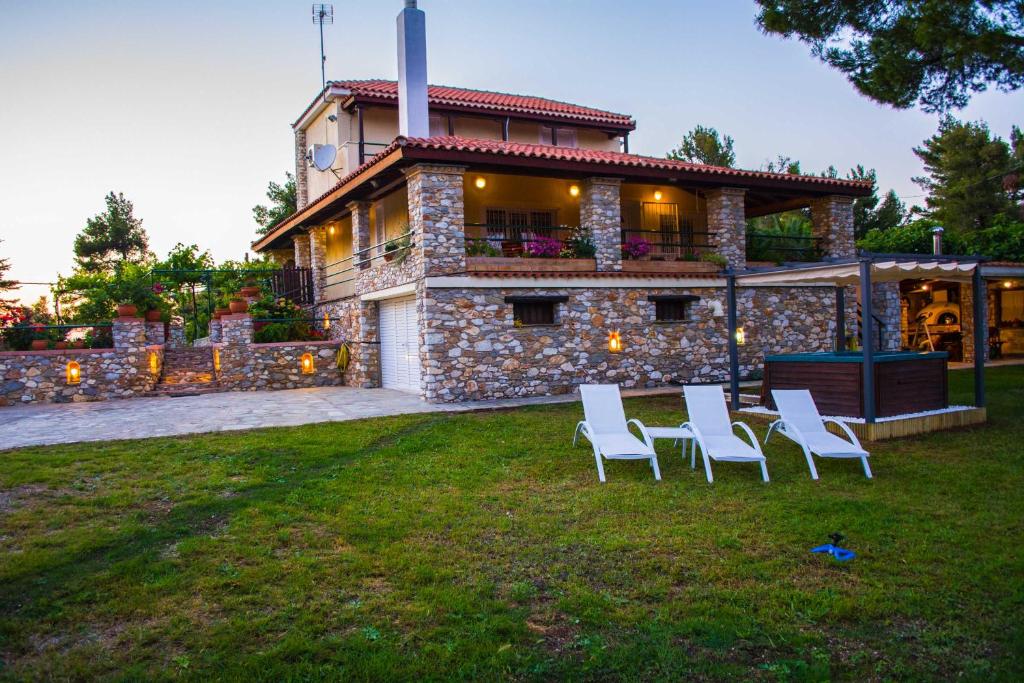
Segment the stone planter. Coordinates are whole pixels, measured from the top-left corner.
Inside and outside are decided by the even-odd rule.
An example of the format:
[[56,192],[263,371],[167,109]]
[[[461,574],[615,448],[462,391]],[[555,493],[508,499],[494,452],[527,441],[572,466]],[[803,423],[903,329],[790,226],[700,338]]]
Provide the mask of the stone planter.
[[720,272],[721,268],[717,264],[700,261],[659,261],[637,260],[623,260],[622,265],[622,272],[649,273],[671,273],[712,274]]
[[137,312],[137,307],[135,304],[127,303],[118,304],[116,308],[118,317],[135,317]]
[[243,299],[232,299],[229,303],[229,314],[238,314],[247,312],[248,308],[248,303]]
[[31,350],[39,351],[40,350],[46,350],[48,346],[48,340],[31,340]]
[[550,259],[503,257],[466,257],[467,271],[510,272],[597,272],[596,259]]
[[159,309],[153,309],[146,311],[145,315],[145,319],[150,322],[160,322],[162,314]]

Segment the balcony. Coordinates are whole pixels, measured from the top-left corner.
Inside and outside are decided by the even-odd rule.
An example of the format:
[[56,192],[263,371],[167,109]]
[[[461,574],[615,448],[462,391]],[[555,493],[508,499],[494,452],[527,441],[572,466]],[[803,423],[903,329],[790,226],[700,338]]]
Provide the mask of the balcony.
[[479,223],[468,223],[466,229],[467,271],[478,271],[594,272],[597,268],[592,246],[588,249],[573,237],[577,229],[569,226],[525,225],[506,225]]

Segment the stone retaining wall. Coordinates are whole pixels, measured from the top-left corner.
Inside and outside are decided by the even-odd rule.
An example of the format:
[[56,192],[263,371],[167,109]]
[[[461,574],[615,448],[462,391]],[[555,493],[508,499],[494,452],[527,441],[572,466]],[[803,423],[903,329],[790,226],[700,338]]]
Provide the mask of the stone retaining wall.
[[[580,383],[617,383],[624,387],[651,387],[692,382],[723,382],[729,377],[725,288],[661,289],[574,289],[544,290],[545,295],[568,297],[558,308],[558,325],[516,327],[506,296],[538,295],[537,290],[497,289],[466,290],[429,289],[422,300],[426,326],[421,336],[425,398],[441,402],[569,393]],[[738,294],[738,324],[744,328],[747,342],[740,347],[741,377],[763,368],[763,355],[772,353],[832,350],[834,338],[834,289],[822,287],[741,289]],[[689,321],[655,322],[655,305],[647,296],[661,294],[690,294],[700,298],[690,305]],[[607,351],[608,332],[619,330],[624,348],[620,354]]]
[[[233,391],[275,390],[344,385],[343,375],[336,367],[336,357],[340,343],[333,341],[316,342],[291,342],[260,344],[215,344],[220,360],[220,369],[217,374],[218,381],[222,388]],[[312,374],[302,374],[301,358],[306,352],[313,356],[314,369]]]

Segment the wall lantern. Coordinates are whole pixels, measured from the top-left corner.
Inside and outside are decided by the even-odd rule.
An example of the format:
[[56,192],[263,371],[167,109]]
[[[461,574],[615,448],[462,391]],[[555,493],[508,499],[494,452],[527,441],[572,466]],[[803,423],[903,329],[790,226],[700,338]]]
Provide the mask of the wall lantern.
[[213,353],[214,369],[216,372],[220,372],[221,367],[220,348],[214,348]]
[[616,330],[609,333],[608,340],[608,350],[612,353],[620,353],[623,347],[620,332]]
[[335,226],[331,225],[328,230],[329,235],[333,236],[336,232],[336,230]]
[[1008,280],[1003,283],[1004,288],[1006,288],[1008,289],[1012,287],[1012,282]]
[[156,352],[149,352],[149,368],[151,373],[155,375],[159,373],[160,369],[159,365],[159,360],[158,356]]
[[81,379],[81,371],[79,363],[75,361],[68,361],[66,368],[66,380],[67,384],[72,385],[79,384]]
[[302,374],[314,374],[314,361],[312,355],[309,353],[305,353],[301,356],[300,363]]
[[323,319],[323,327],[325,332],[330,331],[331,322],[329,316],[325,311]]
[[578,197],[580,193],[580,189],[578,185],[573,184],[569,188],[569,194],[573,197]]
[[663,197],[663,193],[659,190],[655,190],[654,195],[653,194],[655,201],[661,201]]
[[738,327],[735,332],[736,341],[738,345],[745,345],[745,331],[743,327]]
[[487,182],[485,178],[478,176],[474,182],[476,188],[481,189],[485,189]]

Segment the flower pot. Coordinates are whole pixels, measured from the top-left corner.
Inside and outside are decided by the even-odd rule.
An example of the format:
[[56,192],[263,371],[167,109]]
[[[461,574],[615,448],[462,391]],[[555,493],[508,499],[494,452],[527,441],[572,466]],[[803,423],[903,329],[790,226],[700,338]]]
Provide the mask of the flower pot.
[[386,251],[384,254],[384,259],[386,262],[390,262],[394,259],[395,255],[395,251],[393,250],[391,251]]
[[240,293],[242,297],[247,298],[254,298],[259,296],[260,290],[259,286],[245,286],[240,289]]
[[248,309],[248,303],[243,299],[232,299],[229,303],[229,310],[231,314],[236,314],[245,313]]
[[31,341],[31,349],[36,351],[41,350],[46,350],[48,345],[48,340],[41,340],[37,339]]
[[85,347],[85,341],[83,340],[79,340],[71,343],[71,348],[76,349],[84,349]]
[[55,347],[54,348],[58,350],[63,350],[68,348],[68,343],[63,341],[59,341],[55,343]]
[[129,303],[125,303],[123,304],[118,304],[116,308],[117,308],[117,313],[119,317],[134,317],[137,312],[137,305]]
[[162,315],[160,309],[152,309],[145,312],[145,319],[150,322],[160,322]]

